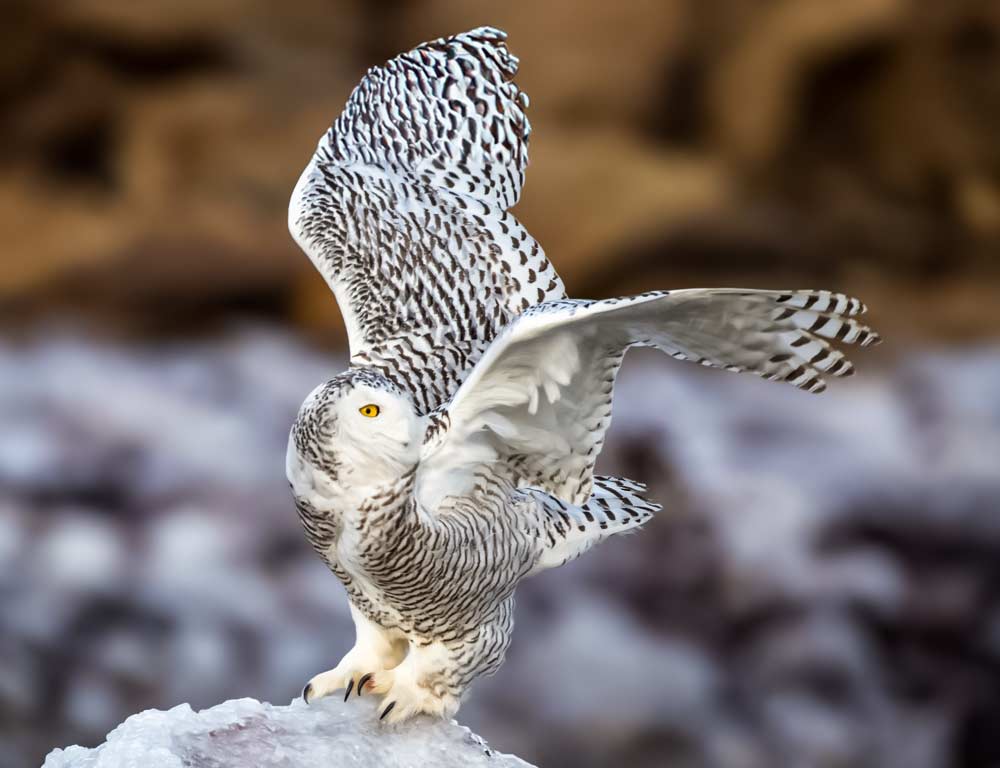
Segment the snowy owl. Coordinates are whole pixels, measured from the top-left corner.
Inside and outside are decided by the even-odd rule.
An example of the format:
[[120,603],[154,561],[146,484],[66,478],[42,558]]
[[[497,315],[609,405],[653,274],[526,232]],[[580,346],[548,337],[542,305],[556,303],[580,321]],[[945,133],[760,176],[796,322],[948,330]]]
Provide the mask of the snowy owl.
[[303,403],[290,434],[286,472],[308,540],[347,589],[357,642],[336,667],[311,678],[302,695],[310,702],[337,691],[382,697],[377,716],[393,723],[420,713],[451,717],[473,679],[498,670],[511,638],[514,590],[521,579],[574,559],[607,537],[640,527],[658,510],[635,481],[593,475],[610,420],[614,379],[628,347],[653,346],[681,360],[791,383],[812,393],[824,390],[823,374],[846,377],[853,367],[829,340],[870,345],[880,337],[857,319],[865,305],[840,293],[812,290],[690,289],[595,301],[567,299],[561,280],[539,245],[509,211],[519,198],[527,164],[528,100],[513,82],[518,62],[506,49],[504,32],[484,27],[423,45],[367,72],[300,177],[291,197],[288,220],[292,235],[330,285],[346,321],[351,368],[316,388]]

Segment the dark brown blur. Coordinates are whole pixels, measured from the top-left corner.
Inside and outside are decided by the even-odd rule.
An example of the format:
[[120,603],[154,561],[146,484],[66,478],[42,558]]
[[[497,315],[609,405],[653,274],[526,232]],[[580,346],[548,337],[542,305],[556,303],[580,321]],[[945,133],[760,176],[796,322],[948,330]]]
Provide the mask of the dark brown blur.
[[461,2],[121,2],[79,0],[63,3],[8,2],[0,63],[3,265],[0,297],[35,311],[61,301],[159,326],[217,316],[232,309],[257,309],[334,339],[339,315],[324,286],[288,238],[284,222],[288,193],[321,134],[367,67],[426,39],[488,22],[506,28],[523,65],[519,81],[532,98],[532,163],[519,215],[546,248],[574,294],[591,296],[664,285],[745,282],[835,286],[865,292],[888,336],[982,337],[1000,329],[996,293],[1000,231],[1000,8],[989,2],[662,0],[616,3],[576,2],[493,4]]
[[531,161],[518,216],[541,243],[574,296],[594,298],[676,286],[826,287],[861,296],[886,344],[853,355],[859,375],[821,397],[643,355],[626,369],[603,470],[644,480],[666,508],[646,532],[604,545],[583,561],[525,585],[510,662],[473,691],[460,717],[499,748],[544,766],[967,768],[1000,764],[1000,4],[988,0],[557,0],[553,2],[242,0],[6,0],[0,17],[0,766],[37,765],[48,750],[74,742],[92,744],[134,710],[249,696],[284,703],[315,673],[335,664],[352,639],[343,593],[301,538],[283,477],[284,437],[301,398],[344,365],[344,335],[334,297],[286,232],[287,197],[313,149],[366,68],[422,41],[489,23],[506,29],[530,103]]

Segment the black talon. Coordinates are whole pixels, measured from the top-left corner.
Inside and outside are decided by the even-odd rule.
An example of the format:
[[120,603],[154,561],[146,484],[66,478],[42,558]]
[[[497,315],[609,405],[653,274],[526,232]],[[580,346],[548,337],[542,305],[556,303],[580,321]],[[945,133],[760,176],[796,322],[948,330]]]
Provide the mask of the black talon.
[[366,673],[360,680],[358,684],[357,693],[358,698],[362,695],[363,689],[365,685],[369,680],[372,676],[372,673]]
[[349,683],[349,685],[345,694],[344,699],[345,703],[347,701],[353,689],[354,683],[354,679],[352,678]]
[[302,697],[307,704],[310,702],[310,697],[312,693],[312,687],[311,683],[307,683],[302,692]]
[[389,714],[394,707],[396,703],[394,700],[386,708],[381,715],[379,719],[382,720]]

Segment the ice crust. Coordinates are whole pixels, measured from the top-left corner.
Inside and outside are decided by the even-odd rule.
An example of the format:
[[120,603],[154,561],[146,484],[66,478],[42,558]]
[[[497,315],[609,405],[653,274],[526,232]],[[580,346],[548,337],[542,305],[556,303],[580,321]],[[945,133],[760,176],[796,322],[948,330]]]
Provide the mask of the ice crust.
[[399,726],[386,726],[378,722],[374,699],[344,702],[333,696],[308,706],[299,699],[288,706],[275,706],[248,698],[231,700],[197,713],[186,703],[167,710],[148,710],[132,716],[108,734],[106,743],[92,749],[76,746],[53,750],[46,759],[43,768],[221,768],[225,766],[267,768],[431,768],[490,766],[494,768],[533,768],[519,758],[491,751],[482,739],[457,723],[421,718]]

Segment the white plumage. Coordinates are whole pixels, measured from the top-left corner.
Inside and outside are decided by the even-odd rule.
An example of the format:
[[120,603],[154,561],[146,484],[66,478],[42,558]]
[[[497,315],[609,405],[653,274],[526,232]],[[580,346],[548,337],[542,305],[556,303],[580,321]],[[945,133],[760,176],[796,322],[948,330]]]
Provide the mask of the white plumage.
[[304,403],[290,435],[287,470],[303,525],[313,545],[346,587],[358,631],[357,643],[337,667],[312,679],[304,694],[310,700],[339,689],[384,695],[382,716],[395,721],[419,713],[451,716],[472,679],[498,669],[510,639],[513,591],[521,578],[575,558],[605,537],[640,526],[657,510],[635,482],[592,474],[610,421],[614,378],[629,346],[651,346],[683,360],[790,382],[811,393],[824,390],[823,376],[849,376],[853,366],[829,342],[873,344],[880,338],[857,319],[866,310],[858,300],[827,291],[704,289],[659,292],[602,301],[570,300],[540,247],[508,210],[519,198],[527,160],[527,100],[512,81],[517,65],[498,30],[485,28],[425,44],[367,73],[296,184],[289,210],[290,231],[331,286],[346,319],[352,368],[317,388]]

